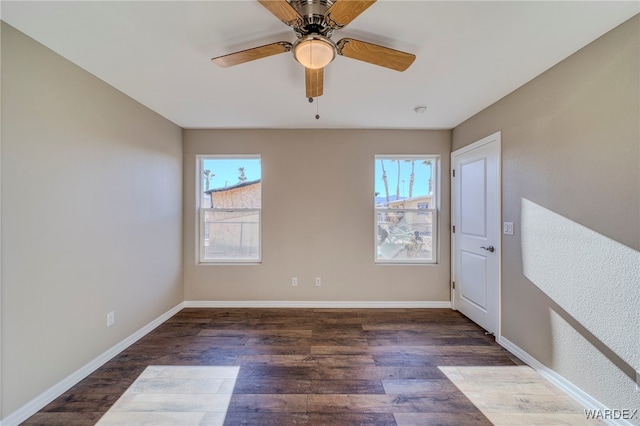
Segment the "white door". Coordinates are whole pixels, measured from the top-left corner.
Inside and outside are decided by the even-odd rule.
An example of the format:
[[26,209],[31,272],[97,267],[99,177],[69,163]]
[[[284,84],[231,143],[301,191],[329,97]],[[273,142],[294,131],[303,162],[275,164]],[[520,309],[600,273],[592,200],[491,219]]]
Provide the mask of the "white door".
[[453,307],[461,312],[489,332],[498,335],[499,315],[500,257],[500,131],[452,153],[452,273],[454,285],[452,291]]

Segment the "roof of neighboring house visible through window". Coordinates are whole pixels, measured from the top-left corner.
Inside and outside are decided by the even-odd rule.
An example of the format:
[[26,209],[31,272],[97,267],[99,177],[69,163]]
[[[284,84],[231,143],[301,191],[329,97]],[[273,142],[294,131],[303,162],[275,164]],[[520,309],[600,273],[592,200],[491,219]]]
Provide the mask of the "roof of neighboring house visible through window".
[[211,189],[206,191],[203,193],[210,194],[217,192],[221,192],[253,185],[261,182],[260,178],[256,180],[244,182],[239,183],[235,185],[218,188]]

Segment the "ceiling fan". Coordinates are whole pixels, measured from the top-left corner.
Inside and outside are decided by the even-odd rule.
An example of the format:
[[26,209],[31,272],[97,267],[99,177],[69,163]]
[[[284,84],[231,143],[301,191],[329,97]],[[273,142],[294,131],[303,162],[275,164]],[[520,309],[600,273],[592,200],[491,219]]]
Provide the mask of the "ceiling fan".
[[310,100],[323,94],[323,86],[324,68],[339,55],[398,71],[404,71],[415,61],[415,55],[351,38],[343,38],[336,43],[331,38],[334,30],[343,29],[377,0],[259,0],[257,1],[284,23],[293,28],[298,40],[294,42],[281,41],[213,58],[213,63],[225,68],[282,53],[292,51],[295,59],[305,67],[306,95]]

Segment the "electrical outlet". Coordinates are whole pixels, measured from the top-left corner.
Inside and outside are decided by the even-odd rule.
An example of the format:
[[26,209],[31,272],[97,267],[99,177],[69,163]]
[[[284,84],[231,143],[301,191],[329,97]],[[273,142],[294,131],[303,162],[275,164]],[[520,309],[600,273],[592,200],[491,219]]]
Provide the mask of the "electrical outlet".
[[294,287],[298,286],[298,278],[296,277],[292,277],[291,284]]
[[111,327],[115,322],[115,315],[114,311],[111,311],[107,313],[107,327]]
[[315,280],[315,285],[317,286],[321,286],[321,279],[320,277],[316,277]]

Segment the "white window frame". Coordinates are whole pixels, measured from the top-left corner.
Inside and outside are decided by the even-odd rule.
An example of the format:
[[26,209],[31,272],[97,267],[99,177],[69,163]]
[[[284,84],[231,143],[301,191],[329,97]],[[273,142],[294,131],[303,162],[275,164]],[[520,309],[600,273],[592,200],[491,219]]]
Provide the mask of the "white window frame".
[[[261,160],[261,154],[221,155],[211,154],[209,155],[196,155],[196,242],[196,264],[203,265],[237,265],[241,264],[245,265],[258,264],[262,264],[262,200],[260,208],[216,208],[204,207],[201,205],[203,197],[203,162],[207,159],[227,159],[231,160],[236,159],[257,159]],[[206,259],[204,256],[205,252],[204,247],[205,237],[204,220],[206,211],[231,212],[258,212],[258,236],[259,240],[258,249],[258,258],[232,259]],[[261,172],[260,180],[262,185],[263,181]],[[262,199],[262,186],[261,187],[261,201]]]
[[[432,160],[432,179],[434,179],[432,190],[433,194],[432,199],[435,208],[425,209],[385,208],[376,207],[374,203],[374,263],[382,265],[400,265],[404,264],[417,265],[431,265],[438,264],[439,256],[439,231],[440,191],[440,155],[424,154],[403,155],[395,154],[390,155],[380,154],[374,156],[374,170],[381,159],[423,160],[427,159]],[[417,213],[430,212],[432,215],[432,258],[427,260],[423,259],[380,259],[378,256],[378,246],[377,242],[378,234],[378,215],[387,211]]]

